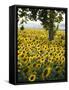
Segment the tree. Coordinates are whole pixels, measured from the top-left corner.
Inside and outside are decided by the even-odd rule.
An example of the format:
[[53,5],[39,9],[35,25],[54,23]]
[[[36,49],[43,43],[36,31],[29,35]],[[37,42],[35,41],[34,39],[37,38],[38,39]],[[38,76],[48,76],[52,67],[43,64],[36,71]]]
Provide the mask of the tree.
[[[64,12],[62,11],[53,10],[47,9],[42,9],[36,8],[38,9],[32,8],[33,9],[27,8],[23,8],[22,11],[19,12],[21,12],[19,16],[20,18],[23,17],[21,18],[25,17],[25,21],[23,18],[22,20],[22,24],[21,22],[22,26],[24,22],[26,23],[29,19],[33,21],[34,19],[35,21],[39,20],[43,23],[40,23],[44,26],[42,27],[49,31],[49,40],[53,40],[55,32],[56,32],[56,29],[57,31],[59,27],[59,23],[63,20],[63,17],[62,16]],[[57,26],[54,24],[57,23]],[[23,28],[22,27],[22,29],[23,29]]]
[[[56,32],[57,29],[58,31],[59,25],[59,24],[63,19],[62,14],[65,12],[61,11],[54,10],[40,9],[34,9],[36,10],[32,9],[32,11],[30,17],[34,19],[31,20],[37,20],[38,19],[42,22],[43,28],[46,28],[44,29],[49,30],[49,40],[53,40],[55,32]],[[55,24],[56,21],[57,25],[57,27]],[[56,27],[56,29],[54,28]]]

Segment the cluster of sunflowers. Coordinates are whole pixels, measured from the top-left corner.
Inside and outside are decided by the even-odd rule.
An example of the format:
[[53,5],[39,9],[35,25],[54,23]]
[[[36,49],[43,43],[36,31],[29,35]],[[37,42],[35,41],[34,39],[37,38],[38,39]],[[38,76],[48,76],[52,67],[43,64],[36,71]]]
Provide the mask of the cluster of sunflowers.
[[18,71],[18,80],[21,81],[27,81],[31,82],[35,81],[52,80],[57,80],[64,79],[65,77],[65,37],[64,33],[65,35],[64,31],[60,31],[60,30],[56,32],[55,37],[54,35],[54,40],[50,41],[48,39],[48,31],[44,30],[30,30],[32,29],[28,30],[28,29],[26,30],[18,30],[18,65],[17,63]]

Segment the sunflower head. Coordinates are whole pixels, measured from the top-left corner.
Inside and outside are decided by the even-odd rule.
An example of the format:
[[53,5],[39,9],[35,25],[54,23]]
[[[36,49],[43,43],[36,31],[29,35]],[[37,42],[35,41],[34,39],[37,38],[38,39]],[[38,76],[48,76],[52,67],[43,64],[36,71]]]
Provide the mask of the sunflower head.
[[52,70],[51,67],[47,67],[49,68],[45,68],[42,74],[42,78],[45,79],[47,79],[51,73]]
[[28,80],[32,82],[36,80],[36,75],[35,74],[31,74],[28,79]]
[[45,58],[41,58],[40,61],[42,63],[46,62],[45,61]]

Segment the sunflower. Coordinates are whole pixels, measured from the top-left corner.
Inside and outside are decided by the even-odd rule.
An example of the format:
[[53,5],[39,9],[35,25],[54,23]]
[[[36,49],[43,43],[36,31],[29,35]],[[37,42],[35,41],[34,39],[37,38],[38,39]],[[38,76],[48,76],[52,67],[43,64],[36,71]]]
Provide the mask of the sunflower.
[[24,57],[22,60],[23,65],[24,64],[28,63],[28,57]]
[[28,79],[28,80],[32,82],[36,80],[36,75],[35,74],[31,74]]
[[37,63],[36,62],[32,64],[33,68],[36,68]]
[[46,62],[45,61],[45,58],[41,58],[40,61],[42,63]]
[[48,68],[45,68],[42,74],[42,78],[44,79],[48,78],[51,73],[52,70],[51,67],[46,67]]
[[38,69],[41,67],[41,63],[37,63],[36,66],[37,70]]
[[53,46],[49,48],[51,49],[49,50],[54,51],[54,47]]
[[61,58],[61,61],[65,60],[65,57],[63,55]]

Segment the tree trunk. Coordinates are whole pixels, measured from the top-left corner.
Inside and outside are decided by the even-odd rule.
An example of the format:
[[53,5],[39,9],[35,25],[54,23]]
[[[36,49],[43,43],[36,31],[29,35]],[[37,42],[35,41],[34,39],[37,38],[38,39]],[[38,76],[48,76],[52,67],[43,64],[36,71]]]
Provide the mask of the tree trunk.
[[53,28],[50,28],[49,33],[49,39],[50,41],[54,39],[54,35]]
[[50,41],[54,39],[54,28],[53,30],[54,26],[54,13],[51,9],[50,14],[50,19],[49,32],[49,39]]
[[57,31],[59,27],[59,23],[57,23],[57,27],[56,29]]

